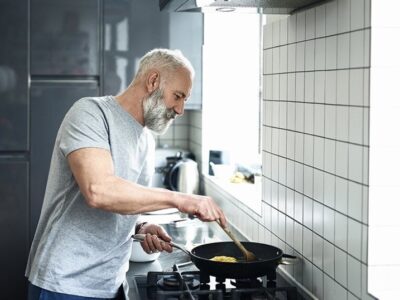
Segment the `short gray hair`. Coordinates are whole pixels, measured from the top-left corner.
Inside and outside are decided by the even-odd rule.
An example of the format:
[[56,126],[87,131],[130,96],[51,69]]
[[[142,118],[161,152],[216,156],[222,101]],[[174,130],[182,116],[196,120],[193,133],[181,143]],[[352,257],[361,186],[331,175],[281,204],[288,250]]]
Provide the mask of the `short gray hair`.
[[139,67],[135,77],[135,79],[144,76],[149,70],[154,68],[157,69],[165,70],[167,74],[169,74],[179,68],[183,68],[187,69],[190,73],[191,79],[193,80],[195,73],[194,69],[192,65],[188,59],[184,56],[180,50],[160,49],[154,49],[145,54],[141,59],[139,63]]

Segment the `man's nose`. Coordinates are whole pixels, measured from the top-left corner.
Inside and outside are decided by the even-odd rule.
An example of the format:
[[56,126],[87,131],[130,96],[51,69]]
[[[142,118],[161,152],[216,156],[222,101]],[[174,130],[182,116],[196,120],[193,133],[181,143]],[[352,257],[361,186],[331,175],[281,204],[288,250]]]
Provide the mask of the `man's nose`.
[[184,111],[184,103],[180,104],[179,104],[174,107],[174,110],[177,115],[183,115]]

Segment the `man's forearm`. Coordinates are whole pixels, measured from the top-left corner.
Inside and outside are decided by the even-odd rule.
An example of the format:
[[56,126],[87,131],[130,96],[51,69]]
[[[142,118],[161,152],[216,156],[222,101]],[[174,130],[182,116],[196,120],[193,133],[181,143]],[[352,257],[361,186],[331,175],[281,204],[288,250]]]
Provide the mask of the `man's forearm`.
[[86,187],[86,191],[82,191],[89,205],[92,207],[123,214],[136,214],[167,208],[178,207],[179,198],[182,197],[179,193],[173,192],[165,189],[145,187],[116,176],[109,176],[102,181],[91,183]]

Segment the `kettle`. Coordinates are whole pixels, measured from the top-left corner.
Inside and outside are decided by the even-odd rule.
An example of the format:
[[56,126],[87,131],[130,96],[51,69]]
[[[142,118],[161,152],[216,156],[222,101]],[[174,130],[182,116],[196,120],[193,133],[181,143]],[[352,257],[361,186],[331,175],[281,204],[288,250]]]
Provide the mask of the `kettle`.
[[166,172],[164,180],[164,184],[168,189],[185,193],[194,194],[199,193],[199,179],[198,164],[193,160],[189,158],[183,158],[176,161],[172,167]]

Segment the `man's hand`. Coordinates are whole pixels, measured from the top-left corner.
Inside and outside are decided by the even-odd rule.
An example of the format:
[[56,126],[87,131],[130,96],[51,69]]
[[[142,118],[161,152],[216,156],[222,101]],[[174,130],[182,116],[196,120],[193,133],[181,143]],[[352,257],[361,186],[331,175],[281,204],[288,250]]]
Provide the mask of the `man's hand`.
[[154,224],[144,224],[141,228],[137,233],[146,235],[145,241],[141,242],[142,247],[146,253],[151,253],[155,252],[166,251],[170,253],[172,252],[172,248],[169,243],[172,239],[161,226]]
[[222,226],[225,227],[227,226],[227,221],[224,214],[221,209],[214,201],[211,197],[198,195],[191,195],[187,194],[184,200],[178,203],[178,209],[182,212],[190,214],[197,216],[200,220],[205,221],[219,221]]

